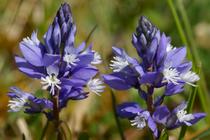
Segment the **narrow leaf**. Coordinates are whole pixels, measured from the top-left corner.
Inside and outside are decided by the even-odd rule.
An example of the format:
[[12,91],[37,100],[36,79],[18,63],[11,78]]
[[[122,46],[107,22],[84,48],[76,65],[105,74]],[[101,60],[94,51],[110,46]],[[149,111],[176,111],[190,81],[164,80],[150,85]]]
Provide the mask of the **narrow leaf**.
[[161,136],[160,135],[160,140],[168,140],[169,138],[168,134],[166,130],[163,130]]
[[210,137],[210,128],[208,128],[208,129],[202,132],[193,138],[191,139],[193,140],[197,140],[204,139],[206,137]]

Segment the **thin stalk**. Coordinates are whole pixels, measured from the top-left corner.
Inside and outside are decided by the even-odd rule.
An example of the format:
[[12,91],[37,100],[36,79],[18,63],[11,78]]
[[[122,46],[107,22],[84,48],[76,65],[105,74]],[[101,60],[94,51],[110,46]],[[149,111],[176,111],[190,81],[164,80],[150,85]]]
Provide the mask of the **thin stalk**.
[[[186,112],[192,112],[193,107],[195,100],[198,90],[200,87],[194,87],[193,90],[192,94],[191,92],[189,99],[188,97],[188,105],[186,110],[188,111]],[[186,132],[187,130],[187,126],[183,126],[181,129],[178,140],[183,140]],[[199,75],[201,71],[201,67],[198,67],[196,72],[197,72]]]
[[[189,53],[188,54],[188,58],[192,60],[194,65],[193,70],[195,70],[198,65],[199,60],[199,56],[196,50],[195,43],[192,34],[189,21],[187,17],[187,15],[183,6],[182,3],[179,3],[179,9],[183,20],[187,35],[189,39],[189,44],[187,38],[185,37],[184,30],[182,26],[179,18],[172,0],[167,0],[169,6],[171,10],[173,16],[175,20],[177,27],[178,30],[183,43],[187,46],[187,50],[191,52]],[[201,79],[198,83],[200,86],[200,88],[194,88],[188,100],[189,101],[188,108],[187,107],[188,112],[191,111],[193,106],[197,90],[199,93],[199,97],[201,101],[201,104],[205,112],[209,112],[208,108],[209,104],[206,99],[208,99],[208,97],[206,94],[208,93],[206,88],[203,74],[202,69],[200,73]],[[180,132],[179,139],[180,140],[182,140],[184,137],[187,127],[185,126],[183,126]],[[181,2],[180,0],[179,2]],[[191,44],[191,48],[190,46]],[[204,92],[206,93],[203,93]]]
[[55,122],[55,127],[57,128],[59,125],[59,116],[58,103],[58,96],[56,95],[57,96],[53,96],[53,111]]
[[[194,104],[195,99],[198,89],[198,87],[196,87],[192,90],[194,91],[191,93],[188,101],[187,112],[191,112]],[[187,126],[183,126],[181,129],[178,140],[183,140],[187,129]]]
[[[167,2],[174,18],[178,31],[181,39],[183,43],[187,46],[189,46],[189,45],[185,36],[184,31],[183,29],[177,13],[174,5],[172,1],[173,0],[167,0]],[[192,57],[191,53],[187,53],[188,57],[188,58],[192,60],[193,57]],[[189,48],[190,47],[187,47],[188,51],[190,51]]]
[[146,104],[147,102],[147,107],[148,111],[152,114],[154,110],[153,109],[153,95],[152,97],[154,90],[154,88],[150,86],[147,87],[147,93],[148,91],[147,95],[147,99]]
[[153,100],[152,95],[148,95],[147,98],[147,103],[146,101],[147,105],[147,108],[149,112],[153,112],[153,106],[152,108]]
[[49,125],[49,121],[47,119],[47,123],[45,125],[41,135],[40,140],[44,140],[44,137],[47,131],[47,129]]
[[67,123],[65,122],[61,122],[59,126],[59,130],[61,131],[62,135],[62,136],[64,139],[65,140],[71,140],[72,138],[71,131]]
[[112,90],[111,90],[112,104],[114,115],[114,119],[115,117],[116,124],[118,128],[119,133],[121,138],[121,140],[126,140],[124,136],[123,132],[119,119],[117,115],[116,108],[116,99]]
[[56,93],[53,97],[52,95],[53,109],[54,123],[55,127],[57,140],[61,140],[61,138],[60,133],[58,127],[59,129],[59,122],[60,124],[59,115],[59,102],[58,95],[59,97],[59,92],[57,89],[55,93]]
[[184,29],[185,29],[187,37],[189,41],[190,46],[187,46],[190,48],[194,58],[196,59],[194,59],[197,65],[199,62],[199,56],[196,49],[196,42],[194,41],[193,34],[190,22],[189,21],[187,14],[185,10],[184,5],[182,0],[177,0],[177,7],[183,20]]
[[97,27],[97,25],[95,25],[88,35],[85,41],[87,44],[89,40],[96,29]]

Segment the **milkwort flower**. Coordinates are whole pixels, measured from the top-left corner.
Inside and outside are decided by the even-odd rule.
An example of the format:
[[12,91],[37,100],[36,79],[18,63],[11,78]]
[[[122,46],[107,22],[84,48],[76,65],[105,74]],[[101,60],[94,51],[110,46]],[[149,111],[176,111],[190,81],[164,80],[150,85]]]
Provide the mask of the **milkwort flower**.
[[124,103],[117,106],[117,112],[118,116],[123,117],[121,118],[126,118],[130,119],[131,125],[134,126],[136,125],[137,128],[142,129],[148,125],[148,126],[151,130],[156,138],[157,136],[158,138],[158,131],[157,126],[150,113],[150,112],[141,108],[140,107],[137,103],[133,102],[126,102],[128,103]]
[[[107,75],[103,75],[104,81],[112,88],[119,90],[126,90],[132,88],[137,89],[139,94],[145,101],[147,105],[147,110],[141,111],[138,108],[136,104],[132,103],[127,103],[121,106],[121,105],[117,107],[119,117],[127,118],[131,120],[131,125],[137,125],[137,128],[143,128],[147,125],[151,130],[156,138],[160,137],[160,133],[157,134],[155,122],[156,123],[159,123],[153,114],[156,110],[163,102],[165,97],[180,93],[184,90],[184,85],[187,84],[192,86],[196,86],[194,83],[199,80],[199,76],[195,73],[191,71],[192,66],[191,62],[186,60],[186,47],[181,47],[177,48],[172,46],[170,37],[168,37],[163,33],[146,18],[142,16],[139,21],[139,25],[136,29],[136,33],[133,34],[132,39],[132,43],[136,50],[141,61],[131,57],[121,48],[113,47],[114,58],[111,60],[110,67],[113,71],[113,73]],[[206,115],[203,114],[198,117],[196,115],[186,115],[186,111],[181,110],[176,113],[171,113],[174,115],[166,115],[162,117],[167,120],[171,117],[176,116],[170,125],[166,125],[167,128],[175,128],[182,125],[189,125],[188,121],[192,121],[192,125]],[[165,90],[162,96],[157,96],[154,100],[154,88],[160,88],[164,87]],[[152,123],[154,127],[151,127],[146,116],[153,116],[149,118],[151,118],[155,123]]]
[[186,107],[187,109],[187,103],[184,102],[178,106],[171,112],[169,110],[165,105],[158,106],[153,114],[153,117],[157,123],[159,123],[165,125],[165,127],[169,129],[173,129],[184,125],[190,126],[194,124],[202,118],[206,116],[205,113],[201,113],[187,114]]
[[51,112],[53,108],[53,104],[50,100],[43,98],[38,98],[36,97],[32,94],[21,91],[19,88],[15,87],[11,87],[9,92],[8,95],[11,98],[8,105],[9,109],[10,107],[9,112],[17,112],[22,110],[26,113],[31,113],[29,114],[36,113],[43,113],[49,118],[53,117],[52,116]]
[[[104,86],[102,86],[103,82],[98,79],[94,79],[99,70],[93,65],[101,63],[101,58],[98,52],[92,50],[92,44],[86,47],[86,42],[82,42],[78,47],[75,47],[74,40],[75,40],[76,26],[73,21],[72,14],[70,10],[70,6],[66,3],[63,3],[60,7],[54,20],[43,37],[44,42],[39,41],[37,36],[37,32],[33,32],[31,36],[23,39],[20,43],[19,47],[23,56],[15,56],[15,60],[19,70],[27,75],[32,78],[40,80],[43,89],[50,92],[51,97],[58,96],[59,104],[59,110],[66,106],[68,100],[78,100],[86,98],[89,92],[93,92],[99,95],[103,90]],[[13,92],[9,93],[11,100],[9,101],[10,111],[19,111],[21,108],[26,107],[25,111],[26,113],[37,112],[41,112],[41,110],[45,108],[45,105],[52,110],[52,101],[45,99],[39,99],[30,94],[26,94],[19,90],[15,90],[15,92],[13,87]],[[34,107],[33,104],[40,105],[40,106]]]

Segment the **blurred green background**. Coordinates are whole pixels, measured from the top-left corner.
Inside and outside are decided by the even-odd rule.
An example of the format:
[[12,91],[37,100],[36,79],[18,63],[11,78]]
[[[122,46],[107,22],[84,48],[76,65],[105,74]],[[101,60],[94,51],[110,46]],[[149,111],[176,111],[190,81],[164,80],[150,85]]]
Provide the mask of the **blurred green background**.
[[[39,39],[41,39],[55,15],[58,8],[63,1],[59,0],[0,0],[0,94],[0,140],[20,140],[23,132],[28,140],[35,140],[39,139],[42,130],[46,122],[44,115],[34,115],[30,116],[22,113],[8,113],[7,110],[8,97],[6,95],[10,86],[14,85],[20,87],[25,91],[35,93],[39,96],[42,96],[43,92],[40,88],[39,81],[32,80],[20,72],[18,70],[14,62],[14,54],[20,54],[18,46],[19,42],[25,37],[30,35],[33,30],[37,30]],[[90,39],[94,46],[94,49],[100,52],[103,57],[104,63],[99,66],[102,73],[109,71],[108,64],[112,55],[111,48],[114,45],[125,48],[132,57],[137,55],[131,43],[131,37],[137,25],[139,17],[143,15],[148,17],[159,29],[172,37],[172,42],[174,46],[180,46],[184,45],[180,36],[169,6],[165,0],[70,0],[66,0],[71,6],[74,20],[77,26],[76,45],[85,40],[92,28],[97,24],[97,28]],[[67,107],[61,113],[62,120],[66,121],[71,128],[74,139],[109,140],[116,140],[120,139],[114,118],[111,94],[108,87],[101,97],[91,94],[88,99],[80,101],[70,101]],[[189,30],[192,37],[191,43],[195,46],[196,51],[199,55],[199,62],[202,68],[204,77],[206,81],[204,84],[206,88],[205,93],[205,100],[210,102],[208,97],[210,88],[210,57],[210,0],[174,0],[173,2],[178,13],[178,17],[182,17],[179,8],[183,6],[191,26]],[[125,136],[129,140],[145,139],[149,137],[146,129],[141,131],[130,126],[129,121],[120,119]],[[210,124],[206,118],[187,130],[185,139],[191,139],[209,128]],[[134,100],[142,104],[135,90],[131,90],[126,92],[120,92],[116,91],[115,95],[118,103],[121,103],[125,101]],[[172,107],[189,97],[190,92],[185,92],[165,101]],[[196,97],[193,111],[206,111],[202,105],[200,99],[202,95]],[[179,129],[170,132],[170,136],[171,140],[176,140],[178,135]],[[209,135],[202,139],[208,139]],[[183,24],[183,19],[181,18],[181,24]],[[184,27],[185,36],[187,33]]]

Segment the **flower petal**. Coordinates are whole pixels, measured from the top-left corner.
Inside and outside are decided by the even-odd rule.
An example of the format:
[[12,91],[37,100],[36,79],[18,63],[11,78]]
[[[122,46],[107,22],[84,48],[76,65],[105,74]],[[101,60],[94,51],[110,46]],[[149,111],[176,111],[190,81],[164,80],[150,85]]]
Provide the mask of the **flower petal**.
[[117,113],[119,117],[126,118],[132,118],[136,116],[136,115],[142,111],[142,110],[138,104],[134,102],[128,102],[126,103],[125,103],[118,105],[116,109],[117,109]]
[[44,71],[44,69],[43,68],[39,68],[35,67],[27,62],[26,60],[20,57],[16,56],[15,59],[17,65],[20,71],[24,73],[30,77],[35,78],[41,79],[40,78],[45,76]]
[[166,63],[171,64],[172,67],[176,67],[180,65],[182,63],[183,63],[184,60],[186,56],[186,47],[180,47],[182,48],[177,48],[169,52],[169,53],[166,58]]
[[162,79],[162,77],[160,73],[156,72],[148,72],[143,75],[142,76],[140,80],[140,83],[143,84],[158,84]]
[[152,117],[149,117],[148,120],[148,126],[151,130],[152,131],[154,136],[157,138],[158,136],[158,131],[157,126]]
[[169,96],[177,94],[183,91],[184,89],[184,84],[181,84],[181,83],[177,85],[173,84],[174,83],[170,83],[166,85],[166,87],[164,95]]
[[20,44],[20,49],[25,59],[31,64],[35,66],[43,66],[42,56],[41,49],[37,46],[33,45],[35,46],[32,46],[25,41],[22,41]]
[[127,83],[126,79],[122,76],[125,76],[120,73],[112,73],[114,74],[107,75],[103,75],[104,82],[110,86],[112,88],[119,90],[126,90],[132,87],[131,86],[131,85]]
[[164,35],[166,34],[162,34],[161,39],[160,37],[160,42],[157,50],[157,54],[156,59],[157,65],[161,65],[163,62],[164,58],[166,54],[166,49],[168,42],[168,40],[166,36]]
[[97,74],[98,70],[96,68],[92,67],[84,67],[80,68],[75,68],[72,72],[71,78],[79,79],[88,81]]
[[43,61],[44,66],[48,66],[53,64],[54,63],[58,62],[60,60],[60,56],[59,55],[51,54],[44,54]]
[[170,115],[170,112],[166,106],[159,106],[154,110],[156,111],[152,114],[154,115],[152,116],[155,121],[162,124],[166,124],[167,120]]
[[189,121],[192,125],[193,124],[197,123],[200,119],[204,118],[206,115],[205,113],[195,113],[193,114],[194,118],[193,120]]

